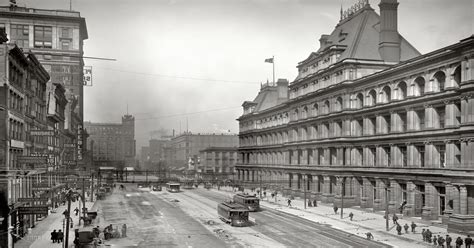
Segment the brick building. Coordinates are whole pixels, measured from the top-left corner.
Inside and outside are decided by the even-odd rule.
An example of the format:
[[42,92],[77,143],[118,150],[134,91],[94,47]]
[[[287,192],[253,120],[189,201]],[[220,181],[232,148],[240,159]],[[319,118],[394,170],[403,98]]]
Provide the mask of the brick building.
[[90,136],[88,140],[88,146],[92,150],[93,166],[97,167],[102,166],[112,166],[122,170],[125,167],[136,167],[136,142],[134,137],[135,131],[135,118],[131,115],[127,114],[122,117],[122,123],[100,123],[84,122],[84,126]]
[[241,163],[236,166],[238,178],[242,184],[257,185],[260,176],[267,185],[288,195],[302,196],[304,190],[308,191],[313,198],[340,206],[343,198],[344,207],[357,206],[383,211],[387,204],[391,212],[396,212],[403,201],[408,202],[402,212],[409,216],[417,216],[432,220],[441,219],[448,224],[449,231],[474,231],[474,113],[473,85],[474,79],[474,37],[469,37],[457,43],[421,56],[397,31],[397,0],[380,0],[380,17],[366,1],[362,0],[345,12],[341,12],[341,18],[331,35],[321,35],[320,49],[298,64],[298,77],[286,88],[284,80],[263,86],[254,101],[247,101],[243,103],[244,113],[239,118],[239,158]]

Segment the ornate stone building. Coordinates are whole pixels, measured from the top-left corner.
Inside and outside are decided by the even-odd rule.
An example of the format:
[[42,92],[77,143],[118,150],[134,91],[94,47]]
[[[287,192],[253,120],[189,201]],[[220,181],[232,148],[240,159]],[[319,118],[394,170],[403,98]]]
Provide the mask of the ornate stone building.
[[400,203],[407,202],[402,214],[410,216],[420,216],[425,219],[442,219],[451,231],[474,231],[474,69],[474,36],[470,37],[450,46],[422,55],[397,32],[397,0],[380,0],[380,17],[366,1],[362,1],[341,14],[341,19],[331,34],[321,36],[320,49],[298,64],[298,77],[285,89],[285,80],[263,86],[255,100],[243,102],[244,114],[238,118],[240,129],[239,163],[236,167],[238,180],[243,184],[259,186],[260,176],[265,184],[287,195],[301,196],[306,190],[312,198],[341,207],[341,199],[345,207],[357,206],[383,211],[387,204],[390,212],[399,211]]

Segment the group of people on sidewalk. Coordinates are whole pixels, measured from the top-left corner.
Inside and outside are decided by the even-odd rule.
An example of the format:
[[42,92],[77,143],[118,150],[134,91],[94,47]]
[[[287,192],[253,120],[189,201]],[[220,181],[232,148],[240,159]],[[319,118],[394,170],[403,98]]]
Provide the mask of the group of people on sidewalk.
[[[444,245],[446,242],[446,248],[453,248],[452,244],[453,240],[452,237],[448,234],[446,234],[446,238],[444,238],[440,235],[433,235],[433,233],[428,229],[422,229],[422,233],[423,241],[435,245],[433,246],[438,246],[445,247]],[[456,248],[461,248],[464,243],[466,248],[470,248],[472,243],[472,239],[469,234],[464,240],[460,237],[458,236],[454,242],[454,244]]]
[[64,239],[64,234],[60,228],[58,232],[56,232],[55,228],[52,233],[51,231],[51,239],[53,243],[62,243]]

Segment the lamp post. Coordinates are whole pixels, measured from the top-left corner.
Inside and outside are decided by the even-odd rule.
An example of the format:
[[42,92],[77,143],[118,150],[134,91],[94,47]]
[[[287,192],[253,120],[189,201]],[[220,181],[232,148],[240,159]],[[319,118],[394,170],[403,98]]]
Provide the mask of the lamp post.
[[261,170],[259,174],[260,180],[260,185],[259,196],[261,200],[262,198],[262,173],[261,175],[262,171]]

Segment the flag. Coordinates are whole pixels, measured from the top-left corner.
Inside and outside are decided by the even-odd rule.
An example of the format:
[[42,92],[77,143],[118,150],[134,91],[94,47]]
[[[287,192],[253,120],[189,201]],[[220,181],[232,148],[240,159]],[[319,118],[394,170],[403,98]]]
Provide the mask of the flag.
[[264,62],[269,63],[273,63],[274,62],[274,58],[268,58],[267,60],[266,58]]

